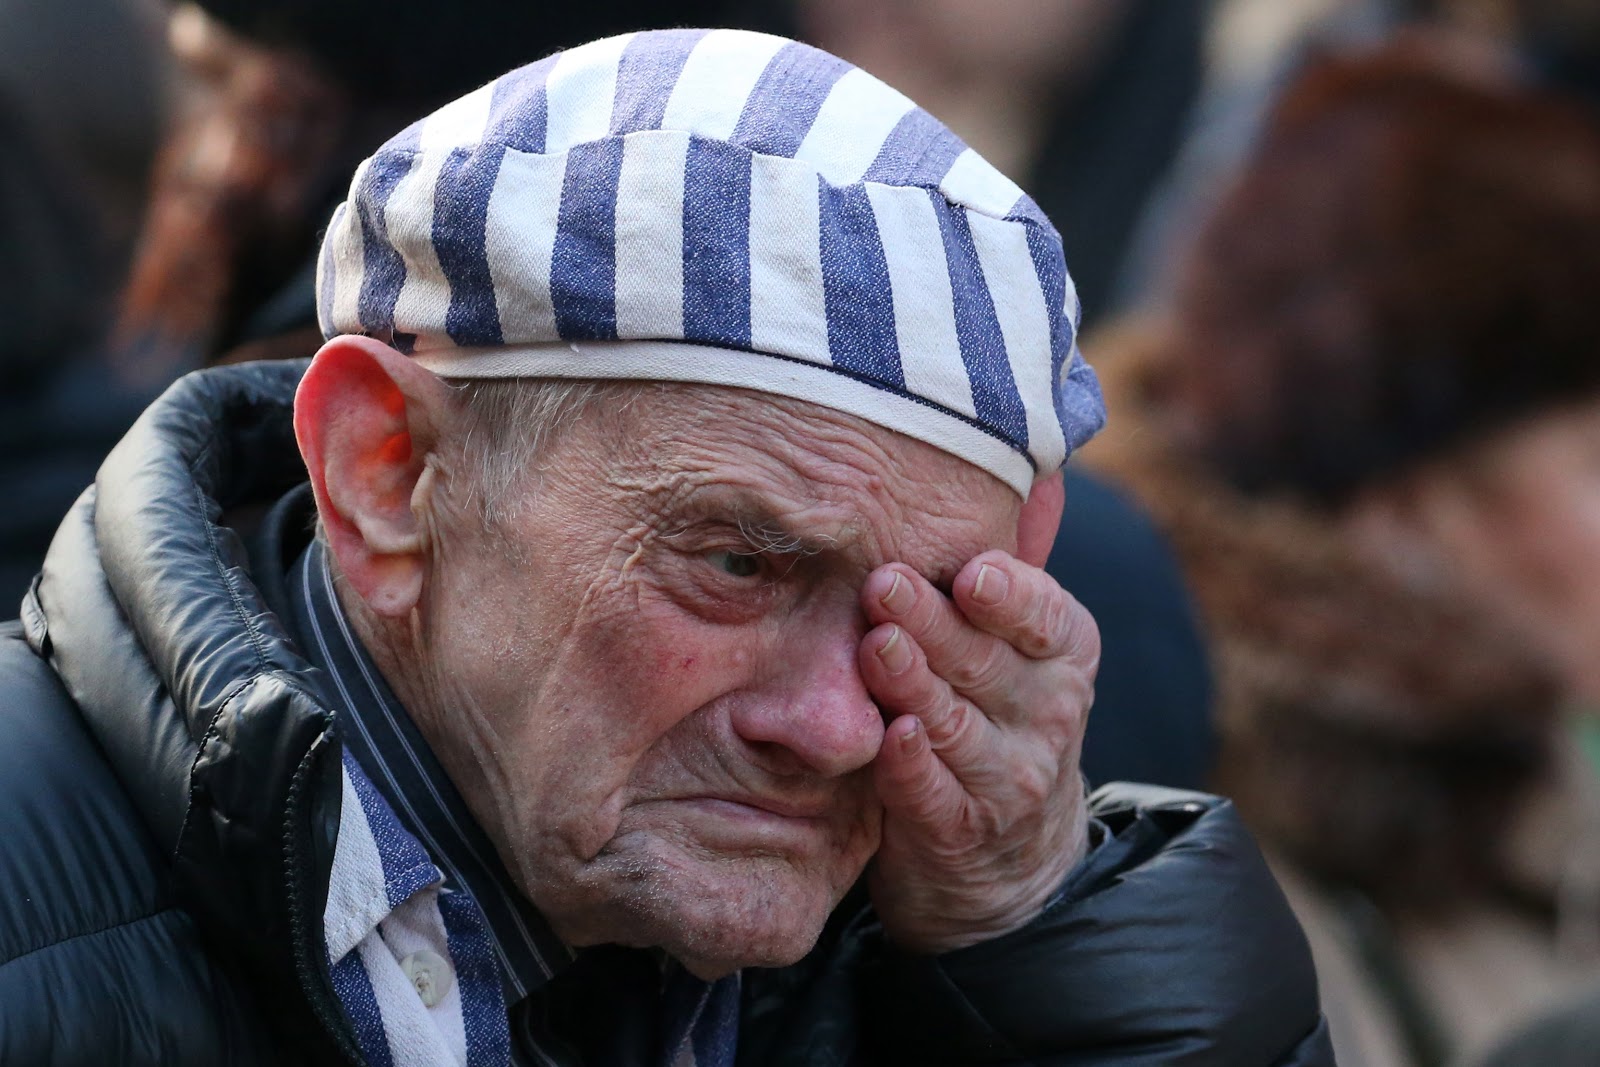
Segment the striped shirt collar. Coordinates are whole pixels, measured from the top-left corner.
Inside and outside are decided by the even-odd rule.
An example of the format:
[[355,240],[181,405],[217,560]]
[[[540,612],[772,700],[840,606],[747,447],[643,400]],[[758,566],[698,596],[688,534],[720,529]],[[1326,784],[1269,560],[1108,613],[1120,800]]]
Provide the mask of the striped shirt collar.
[[355,636],[338,601],[322,543],[314,540],[290,569],[286,590],[289,613],[306,655],[328,675],[342,728],[342,740],[404,825],[436,861],[449,888],[465,890],[477,901],[487,920],[505,984],[507,1003],[515,1003],[550,979],[574,958],[537,911],[515,887],[490,840],[471,814],[428,745]]
[[342,804],[324,919],[324,934],[332,983],[366,1063],[372,1067],[509,1067],[513,1061],[501,970],[482,911],[467,894],[440,888],[444,876],[418,840],[405,829],[347,748],[342,753],[344,775]]

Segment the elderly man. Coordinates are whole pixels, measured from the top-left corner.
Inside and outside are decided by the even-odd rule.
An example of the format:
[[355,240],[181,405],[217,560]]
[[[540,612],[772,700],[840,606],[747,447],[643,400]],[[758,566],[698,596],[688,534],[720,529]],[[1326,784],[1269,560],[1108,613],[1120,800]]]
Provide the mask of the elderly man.
[[1097,386],[1073,344],[1075,310],[1055,231],[1017,189],[897,92],[816,49],[755,33],[676,31],[606,39],[513,72],[405,130],[363,165],[326,235],[319,284],[326,344],[308,367],[248,365],[187,378],[146,414],[67,521],[0,657],[4,721],[0,1057],[6,1063],[718,1064],[975,1063],[1329,1064],[1304,940],[1228,805],[1207,797],[1123,788],[1085,801],[1076,762],[1098,653],[1093,621],[1040,570],[1062,512],[1059,465],[1102,419]]

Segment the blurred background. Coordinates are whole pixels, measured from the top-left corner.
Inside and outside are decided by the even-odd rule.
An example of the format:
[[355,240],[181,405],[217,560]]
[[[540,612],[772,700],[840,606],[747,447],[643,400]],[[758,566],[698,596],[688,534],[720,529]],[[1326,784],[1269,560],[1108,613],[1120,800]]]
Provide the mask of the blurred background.
[[139,410],[181,373],[225,361],[307,357],[318,345],[311,280],[318,236],[358,160],[414,117],[515,65],[597,36],[649,26],[731,24],[796,36],[839,54],[905,91],[1030,192],[1060,228],[1084,310],[1084,349],[1103,377],[1112,421],[1069,469],[1069,516],[1049,568],[1101,621],[1105,654],[1084,764],[1093,781],[1129,778],[1228,792],[1257,831],[1310,937],[1341,1062],[1379,1067],[1595,1063],[1600,1056],[1600,196],[1600,2],[1580,0],[590,0],[580,5],[464,0],[0,0],[0,526],[0,601],[15,604],[31,581],[57,522]]

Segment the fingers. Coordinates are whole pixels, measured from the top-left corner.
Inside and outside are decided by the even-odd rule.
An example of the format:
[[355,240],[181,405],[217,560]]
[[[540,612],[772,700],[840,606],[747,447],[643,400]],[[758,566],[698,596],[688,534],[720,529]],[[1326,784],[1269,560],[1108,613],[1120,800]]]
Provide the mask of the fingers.
[[[997,550],[976,556],[959,572],[953,585],[954,602],[905,564],[888,564],[870,575],[862,591],[862,607],[871,623],[896,627],[911,639],[909,644],[940,685],[976,705],[982,716],[1009,728],[1026,726],[1041,730],[1053,740],[1079,732],[1092,700],[1100,649],[1098,629],[1089,613],[1048,574]],[[882,681],[892,692],[879,700],[894,711],[914,711],[895,702],[918,676],[915,672],[904,679]],[[862,662],[871,687],[870,663]]]
[[874,765],[874,782],[886,817],[870,883],[874,903],[890,937],[919,951],[948,951],[1016,928],[1036,915],[1078,857],[1084,816],[1076,765],[1100,650],[1093,618],[1044,572],[998,550],[977,556],[957,576],[949,598],[904,564],[891,563],[871,573],[862,591],[862,607],[872,627],[861,641],[858,658],[863,681],[889,721]]
[[859,657],[863,680],[887,715],[894,716],[887,727],[874,768],[877,791],[887,813],[929,830],[958,817],[966,790],[957,775],[962,768],[972,768],[986,759],[990,740],[982,735],[995,727],[930,670],[925,653],[902,627],[892,624],[873,629],[862,641]]
[[875,624],[892,623],[911,635],[933,671],[957,691],[975,699],[989,711],[1000,710],[995,705],[1006,703],[1019,656],[1002,639],[973,627],[952,602],[920,575],[902,564],[889,564],[872,574],[863,588],[862,604],[869,621]]
[[914,715],[906,714],[894,719],[886,730],[883,744],[874,765],[875,786],[887,814],[928,831],[947,825],[958,819],[965,800],[965,790],[960,781],[937,754],[921,721]]
[[[888,716],[897,716],[891,727],[906,717],[919,725],[923,743],[937,759],[958,775],[987,764],[994,744],[995,725],[968,700],[956,693],[950,684],[931,669],[927,656],[912,636],[901,626],[890,624],[876,628],[864,637],[859,652],[860,669],[869,692]],[[899,728],[911,728],[908,722]],[[886,739],[884,748],[892,747]]]
[[952,595],[963,616],[975,627],[1000,639],[1025,656],[1035,660],[1067,658],[1080,667],[1092,670],[1098,665],[1100,649],[1098,629],[1090,613],[1046,572],[998,550],[978,555],[966,565],[953,582]]
[[1060,660],[1091,681],[1098,667],[1100,648],[1098,627],[1089,613],[1047,573],[998,550],[979,554],[964,567],[953,583],[954,602],[905,564],[888,564],[872,574],[863,588],[862,605],[870,623],[895,623],[913,635],[936,673],[988,711],[1004,713],[1021,696],[1016,690],[1020,660]]

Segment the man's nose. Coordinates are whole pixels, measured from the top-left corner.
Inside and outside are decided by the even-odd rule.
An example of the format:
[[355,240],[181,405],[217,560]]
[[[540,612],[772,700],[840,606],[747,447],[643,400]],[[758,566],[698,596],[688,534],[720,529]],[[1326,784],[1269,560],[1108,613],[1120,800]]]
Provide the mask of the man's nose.
[[736,709],[732,725],[741,738],[807,770],[828,777],[841,776],[865,766],[875,758],[883,738],[884,726],[880,711],[867,690],[857,668],[858,634],[843,633],[790,648],[771,678]]

